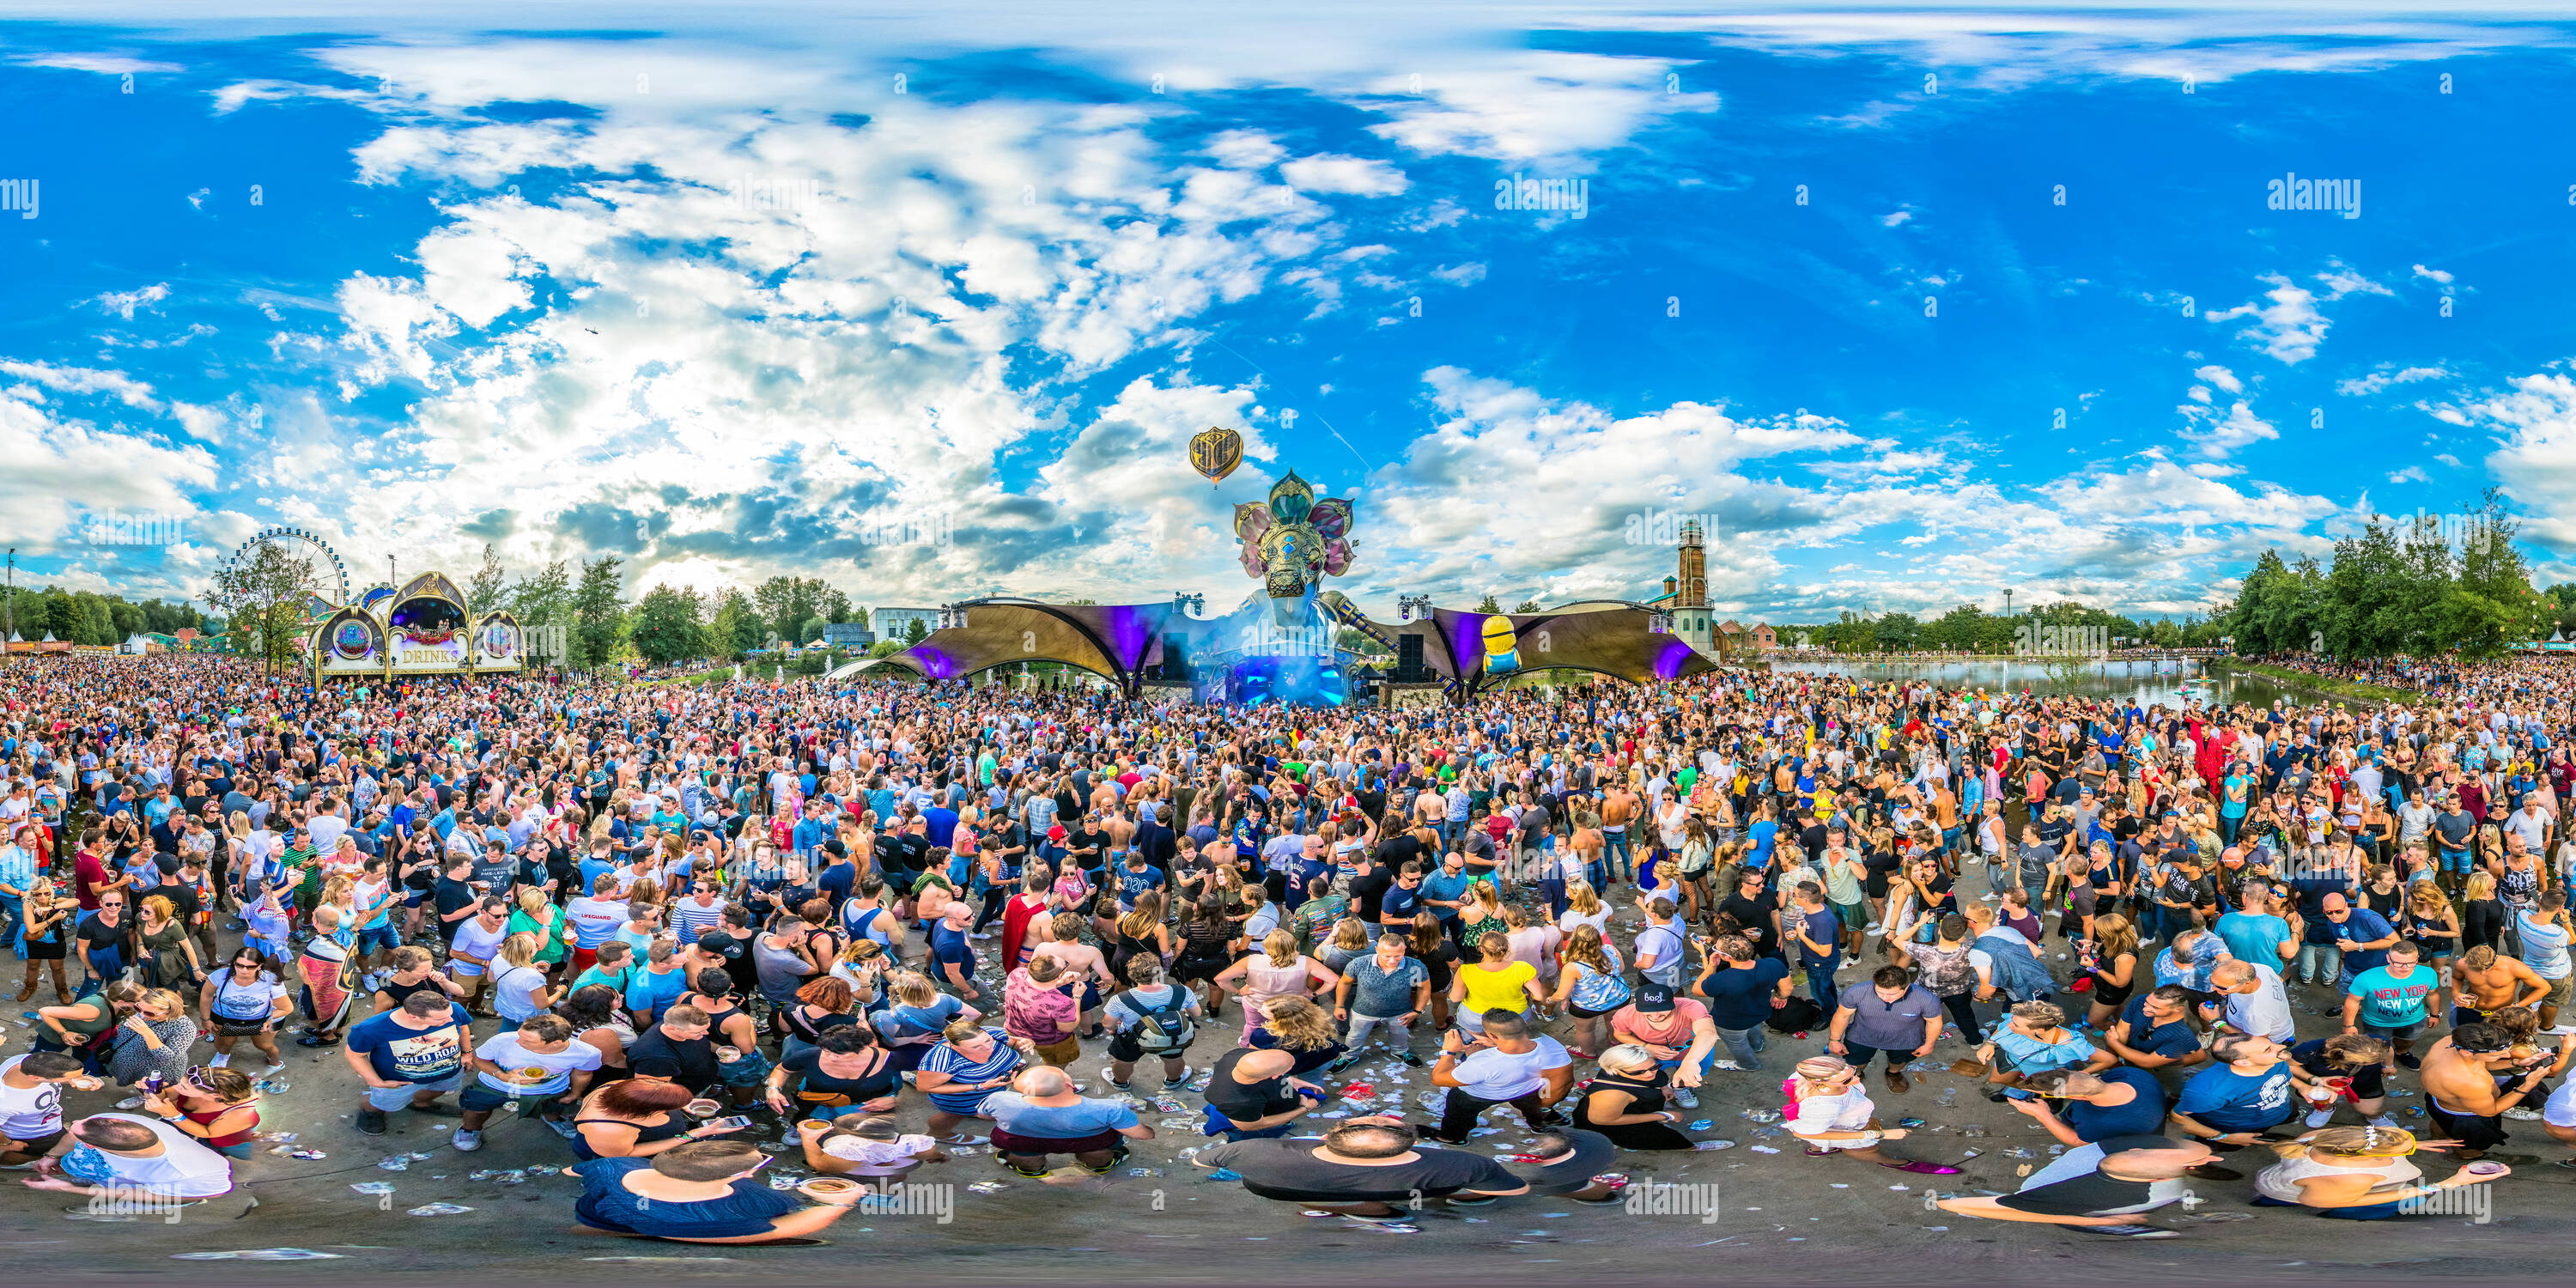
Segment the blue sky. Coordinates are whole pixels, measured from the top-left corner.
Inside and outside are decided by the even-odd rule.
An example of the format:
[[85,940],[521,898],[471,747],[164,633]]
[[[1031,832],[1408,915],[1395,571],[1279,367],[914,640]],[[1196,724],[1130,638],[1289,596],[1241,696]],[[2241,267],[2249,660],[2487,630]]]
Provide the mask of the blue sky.
[[[154,595],[195,591],[231,545],[271,522],[322,531],[354,569],[468,567],[489,539],[514,569],[600,551],[628,556],[635,584],[741,585],[782,571],[830,577],[864,604],[937,602],[974,593],[1237,598],[1229,513],[1285,467],[1359,500],[1353,598],[1388,611],[1397,592],[1551,600],[1652,594],[1671,555],[1626,538],[1646,510],[1710,516],[1713,597],[1748,620],[2073,597],[2128,612],[2184,614],[2223,600],[2264,545],[2319,552],[2368,513],[2458,512],[2491,484],[2512,496],[2543,584],[2576,575],[2576,385],[2568,371],[2576,186],[2547,105],[2568,85],[2571,30],[2533,10],[2429,19],[2323,11],[1825,7],[1659,12],[1626,5],[1319,7],[1215,19],[1190,6],[731,7],[459,4],[367,18],[271,2],[89,5],[0,28],[0,178],[39,181],[37,218],[0,210],[0,508],[25,575]],[[1253,459],[1218,489],[1189,473],[1181,445],[1212,423],[1243,428]],[[2267,208],[2267,183],[2293,175],[2357,183],[2359,214]],[[1497,180],[1580,182],[1577,211],[1496,209]],[[95,544],[96,516],[175,518],[177,545]],[[954,533],[947,546],[872,544],[896,523]]]

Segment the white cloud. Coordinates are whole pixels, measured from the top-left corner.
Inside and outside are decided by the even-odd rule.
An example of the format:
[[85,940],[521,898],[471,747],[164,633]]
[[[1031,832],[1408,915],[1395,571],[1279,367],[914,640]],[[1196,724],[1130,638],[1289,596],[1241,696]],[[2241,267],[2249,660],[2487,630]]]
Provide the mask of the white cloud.
[[2422,483],[2429,482],[2429,477],[2420,466],[2411,465],[2387,475],[2388,481],[2392,483]]
[[2576,548],[2576,381],[2562,370],[2530,374],[2512,382],[2508,390],[2464,409],[2473,423],[2499,435],[2499,446],[2485,458],[2486,467],[2509,496],[2521,503],[2529,533],[2563,554]]
[[2384,368],[2361,377],[2339,381],[2336,386],[2338,393],[2349,396],[2374,394],[2393,385],[2448,378],[2454,373],[2440,367],[2408,367],[2394,371]]
[[85,302],[130,321],[138,308],[147,308],[168,298],[170,291],[166,283],[158,283],[126,292],[107,292]]
[[2205,365],[2194,370],[2195,378],[2213,385],[2230,395],[2243,392],[2243,382],[2226,367],[2214,365]]
[[2243,317],[2254,317],[2254,323],[2237,333],[2239,339],[2258,343],[2266,354],[2288,365],[2314,357],[2331,323],[2315,308],[2316,295],[2279,274],[2267,274],[2261,279],[2274,287],[2266,295],[2269,305],[2250,303],[2205,314],[2213,324]]
[[1880,217],[1878,221],[1882,226],[1892,228],[1908,222],[1912,217],[1912,209],[1901,209]]
[[2454,280],[2454,275],[2448,271],[2429,268],[2425,265],[2419,263],[2412,266],[2412,274],[2416,279],[2430,280],[2442,285],[2450,285]]
[[1372,159],[1325,154],[1289,160],[1280,166],[1282,176],[1295,188],[1304,191],[1369,196],[1389,196],[1401,194],[1408,187],[1405,174],[1384,162]]
[[14,65],[37,68],[79,71],[118,76],[185,71],[182,65],[139,59],[123,55],[78,53],[26,54],[10,60]]
[[2217,413],[2213,407],[2189,406],[2183,408],[2188,424],[2185,439],[2198,454],[2213,458],[2222,458],[2254,442],[2276,439],[2280,436],[2274,426],[2255,415],[2247,402],[2240,400],[2232,403],[2224,414]]

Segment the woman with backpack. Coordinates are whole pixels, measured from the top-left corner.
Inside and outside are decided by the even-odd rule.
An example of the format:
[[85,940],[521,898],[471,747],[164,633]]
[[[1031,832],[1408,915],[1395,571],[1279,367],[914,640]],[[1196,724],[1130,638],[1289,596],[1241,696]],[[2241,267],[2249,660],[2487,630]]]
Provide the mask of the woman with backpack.
[[1108,1045],[1110,1086],[1126,1091],[1137,1063],[1146,1058],[1161,1059],[1166,1090],[1178,1089],[1192,1074],[1183,1058],[1196,1033],[1196,1022],[1205,1016],[1197,995],[1186,986],[1166,981],[1160,960],[1140,954],[1129,961],[1126,972],[1130,987],[1111,996],[1105,1004],[1105,1018],[1111,1034]]

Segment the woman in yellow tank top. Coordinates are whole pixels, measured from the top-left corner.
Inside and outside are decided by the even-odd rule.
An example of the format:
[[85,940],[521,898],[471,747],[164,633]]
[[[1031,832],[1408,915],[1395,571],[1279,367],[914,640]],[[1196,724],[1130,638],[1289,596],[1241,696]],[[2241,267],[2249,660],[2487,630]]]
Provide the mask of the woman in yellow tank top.
[[1482,1032],[1482,1015],[1491,1009],[1526,1015],[1531,1002],[1544,1000],[1544,994],[1537,983],[1537,969],[1528,963],[1511,959],[1508,938],[1502,933],[1486,933],[1474,943],[1483,961],[1457,969],[1450,996],[1459,1006],[1459,1025],[1471,1032]]

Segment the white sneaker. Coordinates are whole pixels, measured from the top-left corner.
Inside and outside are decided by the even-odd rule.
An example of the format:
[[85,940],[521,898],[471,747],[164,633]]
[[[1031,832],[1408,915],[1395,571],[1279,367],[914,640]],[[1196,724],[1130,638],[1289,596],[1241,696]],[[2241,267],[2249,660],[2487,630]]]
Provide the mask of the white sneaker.
[[230,1058],[229,1053],[218,1053],[210,1058],[207,1063],[208,1068],[221,1068],[228,1067]]
[[1711,1069],[1738,1071],[1742,1070],[1743,1066],[1731,1060],[1719,1060],[1712,1063]]
[[1884,933],[1884,925],[1877,922],[1873,922],[1866,927],[1865,935],[1876,935]]
[[473,1152],[481,1147],[481,1132],[458,1129],[452,1134],[452,1145],[461,1152]]
[[2551,1034],[2563,1036],[2576,1036],[2576,1025],[2560,1024],[2545,1031]]
[[2542,1119],[2543,1115],[2539,1111],[2518,1105],[2508,1108],[2503,1111],[2504,1116],[2512,1119],[2529,1121]]
[[2308,1128],[2312,1129],[2324,1127],[2332,1119],[2334,1111],[2330,1108],[2311,1111],[2304,1117],[2304,1125]]
[[1684,1108],[1698,1108],[1698,1098],[1692,1089],[1678,1087],[1673,1090],[1672,1099],[1674,1103]]
[[2396,1129],[2400,1128],[2400,1124],[2390,1115],[2384,1113],[2368,1120],[2368,1125],[2381,1128]]

